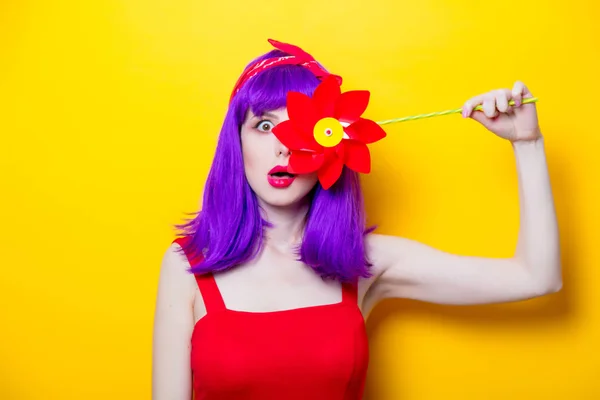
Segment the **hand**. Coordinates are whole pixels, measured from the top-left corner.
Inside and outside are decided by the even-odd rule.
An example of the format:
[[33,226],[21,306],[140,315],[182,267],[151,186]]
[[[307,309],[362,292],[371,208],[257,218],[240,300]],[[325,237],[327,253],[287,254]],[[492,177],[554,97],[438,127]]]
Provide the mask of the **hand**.
[[[522,99],[533,97],[525,85],[518,80],[514,85],[512,91],[508,89],[501,89],[492,91],[469,99],[463,106],[463,117],[469,117],[477,121],[499,137],[506,139],[512,142],[521,141],[532,141],[541,138],[541,132],[539,127],[537,113],[535,103],[522,104]],[[482,105],[482,111],[474,110],[477,105]],[[515,106],[509,105],[509,100],[514,100]]]

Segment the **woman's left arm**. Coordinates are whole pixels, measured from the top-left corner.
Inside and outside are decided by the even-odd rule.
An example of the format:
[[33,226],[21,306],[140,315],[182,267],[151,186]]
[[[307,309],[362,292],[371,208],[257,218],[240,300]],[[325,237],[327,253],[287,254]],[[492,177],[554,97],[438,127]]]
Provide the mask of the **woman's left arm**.
[[[517,166],[520,212],[520,226],[515,253],[511,258],[489,258],[453,255],[411,240],[392,236],[368,235],[369,254],[374,265],[375,277],[370,280],[369,301],[374,303],[385,298],[409,298],[436,303],[453,304],[475,304],[514,301],[540,296],[558,291],[562,286],[561,267],[558,229],[544,146],[544,141],[539,128],[535,104],[522,104],[522,99],[531,96],[527,88],[518,81],[511,90],[506,89],[494,91],[473,98],[465,103],[463,116],[472,118],[500,137],[511,141]],[[483,111],[473,111],[477,105],[482,105]],[[509,105],[510,100],[516,101],[514,106]]]

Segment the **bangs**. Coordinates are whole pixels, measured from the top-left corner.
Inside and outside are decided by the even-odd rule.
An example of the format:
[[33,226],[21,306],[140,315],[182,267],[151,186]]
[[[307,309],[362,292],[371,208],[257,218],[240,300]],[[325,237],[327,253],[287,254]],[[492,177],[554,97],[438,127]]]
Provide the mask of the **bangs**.
[[320,82],[314,75],[304,67],[291,65],[286,65],[269,69],[259,74],[246,83],[237,95],[237,104],[245,106],[239,109],[240,124],[245,117],[248,110],[251,110],[254,115],[262,115],[266,112],[286,107],[288,91],[293,91],[302,93],[310,97]]

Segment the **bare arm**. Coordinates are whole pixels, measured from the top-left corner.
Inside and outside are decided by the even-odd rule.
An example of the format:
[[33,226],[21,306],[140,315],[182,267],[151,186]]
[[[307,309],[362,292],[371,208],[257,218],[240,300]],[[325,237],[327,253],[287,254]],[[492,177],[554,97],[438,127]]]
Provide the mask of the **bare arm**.
[[[393,297],[401,297],[437,303],[456,304],[470,304],[503,302],[527,299],[558,291],[562,285],[558,230],[543,140],[537,127],[532,131],[515,133],[516,137],[527,135],[527,140],[516,140],[512,141],[517,166],[520,209],[520,227],[516,249],[513,257],[499,259],[453,255],[410,240],[391,236],[371,235],[368,242],[378,278],[373,280],[371,291],[376,300]],[[492,126],[496,121],[479,114],[478,120]]]
[[176,244],[173,244],[166,252],[162,261],[156,303],[153,334],[152,375],[152,400],[190,400],[192,396],[192,387],[190,363],[190,340],[194,324],[193,309],[193,292],[190,288],[194,278],[186,272],[187,262],[183,257],[174,251]]

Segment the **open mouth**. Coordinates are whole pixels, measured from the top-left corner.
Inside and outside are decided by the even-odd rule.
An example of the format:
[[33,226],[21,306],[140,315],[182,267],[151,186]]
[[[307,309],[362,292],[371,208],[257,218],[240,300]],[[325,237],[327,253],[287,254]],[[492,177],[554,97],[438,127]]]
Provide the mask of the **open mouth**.
[[297,175],[289,173],[286,166],[277,166],[270,170],[267,177],[270,185],[276,188],[286,188],[290,186],[294,181]]
[[280,179],[285,178],[295,178],[296,176],[296,175],[288,173],[289,172],[279,171],[281,172],[276,172],[268,174],[271,176],[271,177]]

